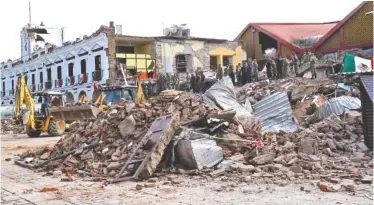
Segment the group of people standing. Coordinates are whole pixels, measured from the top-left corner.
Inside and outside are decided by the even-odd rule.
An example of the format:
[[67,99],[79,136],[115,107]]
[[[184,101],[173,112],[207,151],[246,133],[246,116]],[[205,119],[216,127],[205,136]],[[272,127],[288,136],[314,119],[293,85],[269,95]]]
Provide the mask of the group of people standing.
[[196,72],[195,76],[192,72],[192,74],[190,80],[190,86],[194,94],[195,93],[201,93],[205,92],[205,74],[204,76],[203,72]]
[[234,66],[232,65],[227,66],[223,69],[221,65],[218,65],[217,74],[217,78],[221,80],[223,76],[229,76],[231,79],[233,84],[236,85],[244,85],[244,84],[253,82],[258,81],[258,65],[256,59],[252,60],[250,59],[249,58],[247,62],[243,62],[243,66],[240,62],[237,66],[236,64],[236,68],[234,71]]

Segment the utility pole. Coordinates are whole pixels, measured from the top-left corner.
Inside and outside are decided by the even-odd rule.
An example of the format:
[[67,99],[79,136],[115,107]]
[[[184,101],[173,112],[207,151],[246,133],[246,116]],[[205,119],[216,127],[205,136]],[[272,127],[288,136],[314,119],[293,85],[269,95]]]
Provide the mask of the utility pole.
[[29,0],[29,23],[31,26],[31,3]]

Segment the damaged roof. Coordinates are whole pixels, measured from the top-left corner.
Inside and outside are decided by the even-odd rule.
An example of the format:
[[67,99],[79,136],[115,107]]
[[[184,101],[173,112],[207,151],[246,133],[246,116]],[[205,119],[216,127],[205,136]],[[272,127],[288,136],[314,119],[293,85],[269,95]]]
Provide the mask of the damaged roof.
[[373,85],[374,87],[373,80],[373,75],[360,75],[360,78],[363,85],[368,95],[373,102]]
[[220,43],[227,42],[230,40],[224,39],[207,38],[197,37],[187,37],[171,36],[161,36],[157,37],[153,37],[158,40],[160,39],[164,39],[179,40],[190,40],[203,41],[215,43]]
[[245,32],[251,27],[262,32],[263,33],[283,44],[289,48],[294,51],[301,52],[301,48],[298,46],[292,43],[294,40],[305,39],[317,36],[323,36],[335,26],[337,25],[339,21],[333,21],[335,22],[319,23],[251,23],[246,26],[243,30],[235,39],[237,42]]

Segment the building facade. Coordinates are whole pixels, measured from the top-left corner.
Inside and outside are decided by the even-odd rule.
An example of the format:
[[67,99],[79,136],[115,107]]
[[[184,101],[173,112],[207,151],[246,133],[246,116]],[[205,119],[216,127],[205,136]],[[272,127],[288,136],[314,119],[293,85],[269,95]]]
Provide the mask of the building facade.
[[[109,26],[102,26],[93,34],[72,42],[65,42],[63,46],[57,48],[53,45],[47,43],[43,46],[35,46],[35,37],[24,33],[41,29],[29,25],[21,30],[22,49],[22,58],[1,63],[1,104],[15,104],[15,94],[18,77],[22,75],[26,76],[28,87],[32,93],[44,91],[54,91],[67,92],[67,102],[77,102],[83,94],[90,100],[94,100],[101,93],[96,88],[100,86],[110,86],[115,84],[118,80],[123,78],[119,65],[122,64],[128,74],[135,75],[142,73],[175,73],[183,75],[194,72],[198,69],[206,70],[211,68],[215,68],[220,64],[224,66],[231,64],[236,65],[246,58],[237,42],[220,39],[199,38],[187,36],[174,36],[146,37],[122,35],[122,31],[116,29],[112,21]],[[43,99],[35,99],[40,101]]]

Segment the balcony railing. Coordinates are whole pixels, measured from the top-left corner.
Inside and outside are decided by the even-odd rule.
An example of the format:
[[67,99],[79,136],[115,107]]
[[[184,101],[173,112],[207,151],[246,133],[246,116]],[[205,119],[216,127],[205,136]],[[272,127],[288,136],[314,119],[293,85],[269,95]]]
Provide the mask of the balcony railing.
[[35,92],[36,90],[36,86],[37,85],[34,84],[30,85],[30,88],[31,92]]
[[38,91],[42,91],[43,89],[43,83],[41,83],[37,85],[37,89]]
[[93,81],[101,81],[102,79],[102,72],[103,74],[102,70],[97,70],[92,72],[92,77]]
[[55,80],[55,88],[59,88],[62,87],[62,83],[63,83],[62,79],[59,79]]
[[48,81],[44,83],[46,89],[52,89],[52,82],[50,81]]
[[82,73],[84,74],[79,74],[78,77],[78,83],[80,84],[87,83],[87,78],[88,74],[86,73]]

